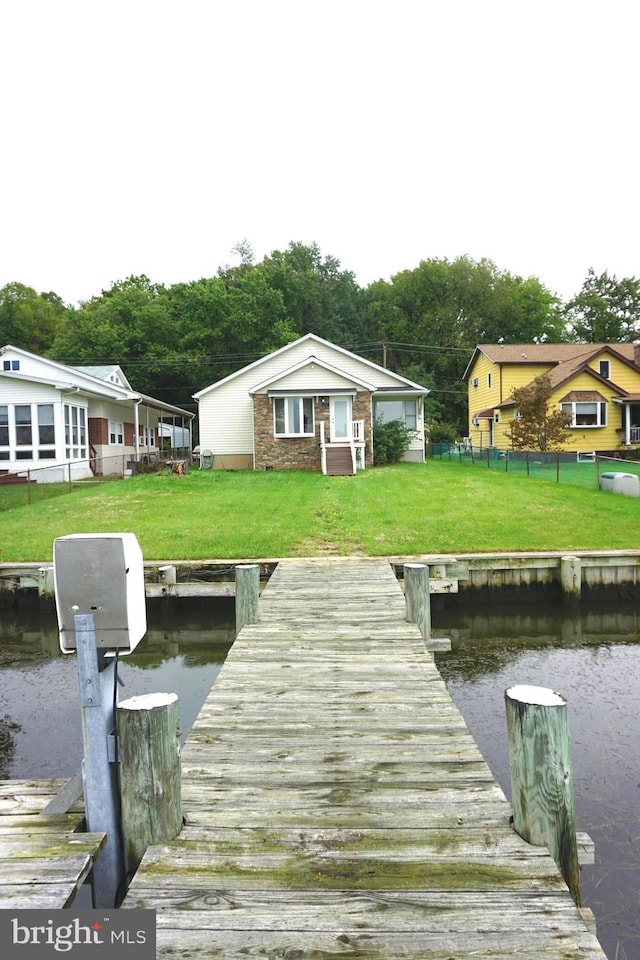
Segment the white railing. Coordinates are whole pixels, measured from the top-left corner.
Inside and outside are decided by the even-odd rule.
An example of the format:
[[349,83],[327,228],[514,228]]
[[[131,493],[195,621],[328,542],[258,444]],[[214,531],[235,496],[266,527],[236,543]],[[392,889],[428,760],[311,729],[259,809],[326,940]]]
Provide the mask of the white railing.
[[364,430],[364,420],[360,420],[356,421],[352,421],[351,428],[352,426],[352,440],[357,443],[364,443],[365,439]]
[[365,469],[365,460],[364,447],[365,441],[364,420],[351,421],[351,432],[350,445],[354,475],[360,469]]
[[640,443],[640,427],[634,426],[629,428],[630,433],[629,442],[632,443]]
[[[351,421],[351,427],[347,441],[349,445],[354,475],[359,469],[364,469],[365,465],[365,458],[364,453],[365,443],[364,420]],[[323,475],[327,473],[327,445],[325,426],[325,421],[319,421],[319,440],[321,456],[321,467]]]

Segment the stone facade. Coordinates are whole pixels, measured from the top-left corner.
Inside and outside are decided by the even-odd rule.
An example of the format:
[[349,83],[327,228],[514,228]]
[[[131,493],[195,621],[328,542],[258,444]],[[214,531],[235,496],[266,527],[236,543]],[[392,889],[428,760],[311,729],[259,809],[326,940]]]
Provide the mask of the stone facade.
[[[254,415],[255,469],[301,469],[321,471],[320,433],[320,421],[325,423],[325,437],[328,442],[330,434],[330,405],[327,399],[314,398],[314,413],[315,433],[314,437],[295,437],[279,438],[275,436],[272,403],[266,394],[256,394],[253,399],[254,403]],[[364,420],[366,447],[366,466],[372,465],[371,422],[371,394],[367,392],[360,392],[354,397],[352,415],[352,420]]]
[[365,451],[365,461],[366,467],[373,466],[372,423],[372,394],[367,391],[363,391],[357,393],[353,400],[352,417],[353,421],[364,420]]
[[314,399],[315,437],[276,438],[274,434],[274,424],[272,403],[267,395],[257,394],[254,397],[254,423],[255,469],[306,469],[317,470],[321,469],[319,440],[318,405]]

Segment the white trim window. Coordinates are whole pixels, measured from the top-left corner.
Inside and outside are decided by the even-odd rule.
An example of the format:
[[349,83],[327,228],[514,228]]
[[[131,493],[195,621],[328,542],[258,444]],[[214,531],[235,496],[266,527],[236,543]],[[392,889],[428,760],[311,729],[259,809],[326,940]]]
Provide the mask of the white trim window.
[[562,411],[571,415],[572,421],[568,426],[572,428],[584,428],[605,427],[607,424],[607,403],[595,401],[576,401],[574,402],[563,402],[561,405]]
[[391,421],[400,420],[408,430],[416,430],[418,421],[417,408],[417,403],[415,399],[410,399],[397,399],[375,400],[375,419],[383,423],[387,423]]
[[124,423],[110,420],[108,422],[108,443],[111,445],[124,445]]
[[37,422],[38,460],[51,459],[55,459],[56,455],[55,438],[55,427],[54,404],[37,404]]
[[87,413],[86,408],[74,404],[64,403],[65,456],[67,460],[82,460],[88,457],[87,441]]
[[274,416],[274,433],[276,437],[302,437],[315,435],[314,406],[312,397],[291,396],[287,397],[274,398],[273,406]]
[[34,456],[33,445],[33,421],[32,408],[31,404],[16,404],[14,408],[15,428],[15,460],[33,460]]

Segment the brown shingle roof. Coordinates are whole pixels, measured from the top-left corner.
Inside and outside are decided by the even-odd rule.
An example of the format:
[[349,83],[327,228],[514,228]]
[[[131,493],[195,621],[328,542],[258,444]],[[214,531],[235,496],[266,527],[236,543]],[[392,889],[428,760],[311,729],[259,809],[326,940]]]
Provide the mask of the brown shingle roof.
[[573,361],[584,362],[589,358],[604,351],[618,354],[627,361],[634,362],[635,350],[635,343],[598,344],[570,343],[553,344],[549,343],[537,344],[508,344],[481,344],[476,347],[495,363],[544,363],[555,364]]

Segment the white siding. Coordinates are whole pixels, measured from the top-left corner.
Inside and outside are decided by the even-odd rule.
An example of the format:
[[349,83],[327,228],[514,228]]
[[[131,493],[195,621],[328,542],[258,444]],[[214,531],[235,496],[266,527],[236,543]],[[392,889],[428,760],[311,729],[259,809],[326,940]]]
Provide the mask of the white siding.
[[199,441],[201,451],[210,450],[216,455],[245,454],[253,456],[253,402],[246,385],[238,378],[223,385],[218,389],[208,394],[200,400],[199,420]]
[[328,370],[321,366],[313,363],[305,366],[294,372],[268,384],[258,392],[263,394],[272,391],[297,389],[307,391],[312,390],[319,394],[325,391],[338,389],[353,390],[355,385],[349,378]]
[[29,382],[24,382],[0,376],[0,403],[16,403],[20,404],[31,403],[54,403],[60,399],[60,392],[52,386]]
[[[119,403],[90,399],[89,404],[89,416],[92,418],[98,418],[125,423],[134,423],[134,412],[132,403]],[[146,422],[140,417],[140,423]]]
[[236,378],[241,379],[247,372],[253,386],[281,373],[312,356],[349,375],[378,387],[398,386],[398,378],[382,368],[366,362],[360,358],[340,351],[330,345],[311,340],[293,344],[290,349],[265,359],[263,363]]

